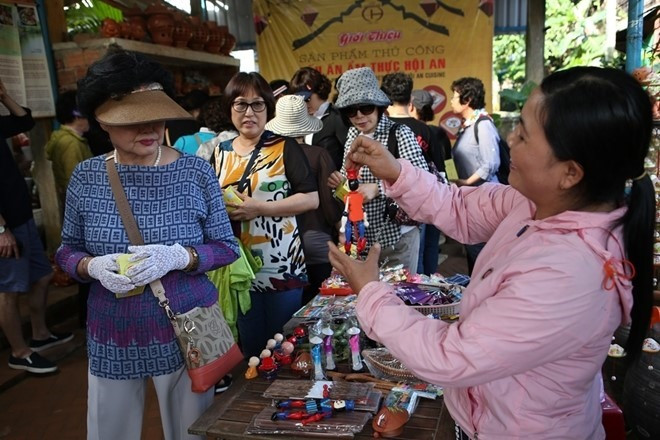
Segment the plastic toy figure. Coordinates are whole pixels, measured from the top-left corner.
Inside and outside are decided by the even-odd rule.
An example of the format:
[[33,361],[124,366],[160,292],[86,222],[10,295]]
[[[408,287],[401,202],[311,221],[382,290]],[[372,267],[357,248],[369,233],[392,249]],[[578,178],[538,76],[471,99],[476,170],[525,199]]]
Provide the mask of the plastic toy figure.
[[311,355],[313,363],[313,374],[314,380],[324,380],[325,377],[321,362],[321,346],[323,341],[319,336],[315,336],[310,338],[310,342],[312,345],[311,351]]
[[344,199],[345,203],[345,208],[342,215],[340,232],[345,234],[345,240],[344,247],[346,254],[350,255],[351,246],[354,241],[359,255],[366,247],[365,228],[369,225],[367,219],[367,215],[363,208],[364,197],[358,190],[359,185],[358,174],[358,169],[348,169],[347,174],[349,190]]
[[245,377],[247,379],[252,379],[257,377],[258,376],[258,372],[257,367],[260,363],[260,359],[255,356],[253,356],[249,359],[248,364],[248,369],[246,370]]
[[363,366],[361,357],[360,352],[360,334],[361,330],[355,326],[348,329],[347,332],[350,336],[349,339],[349,343],[351,354],[351,368],[353,372],[358,372],[363,370]]
[[325,327],[322,329],[323,339],[323,346],[325,355],[326,365],[326,370],[331,371],[337,369],[334,361],[333,344],[333,337],[334,331],[329,327]]

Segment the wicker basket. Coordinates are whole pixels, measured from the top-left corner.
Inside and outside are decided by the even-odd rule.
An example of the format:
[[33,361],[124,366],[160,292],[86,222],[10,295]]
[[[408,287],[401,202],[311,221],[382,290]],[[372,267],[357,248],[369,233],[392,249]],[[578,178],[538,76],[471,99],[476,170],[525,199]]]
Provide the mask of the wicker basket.
[[425,315],[436,314],[441,317],[444,316],[458,315],[460,311],[460,301],[455,303],[449,304],[425,305],[416,305],[410,306],[419,312]]
[[374,376],[379,379],[385,379],[393,381],[398,381],[415,382],[419,381],[399,360],[392,356],[387,348],[377,348],[375,349],[366,349],[362,350],[362,357],[370,372]]

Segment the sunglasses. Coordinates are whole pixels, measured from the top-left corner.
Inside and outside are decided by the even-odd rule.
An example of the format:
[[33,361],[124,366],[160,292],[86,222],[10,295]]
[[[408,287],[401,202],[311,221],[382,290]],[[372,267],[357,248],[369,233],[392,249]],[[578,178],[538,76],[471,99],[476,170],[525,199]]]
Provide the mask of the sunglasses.
[[355,106],[347,107],[341,110],[343,114],[350,118],[355,117],[359,111],[362,115],[366,116],[371,114],[375,111],[376,107],[375,105],[361,105]]

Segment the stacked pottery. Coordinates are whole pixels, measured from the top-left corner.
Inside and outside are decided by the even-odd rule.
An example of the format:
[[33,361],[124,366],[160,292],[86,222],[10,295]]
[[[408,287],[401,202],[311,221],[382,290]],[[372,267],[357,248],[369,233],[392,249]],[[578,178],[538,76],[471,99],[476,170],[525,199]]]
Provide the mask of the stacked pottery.
[[208,31],[206,27],[201,25],[201,19],[195,16],[191,16],[190,21],[192,25],[193,34],[188,44],[188,47],[194,50],[203,50],[206,43],[208,39]]
[[236,42],[236,38],[231,33],[227,33],[225,37],[225,42],[221,50],[221,54],[224,55],[229,56],[230,52],[232,51],[234,47]]
[[120,24],[112,18],[106,18],[102,20],[101,32],[102,36],[108,38],[119,37],[121,30]]
[[208,39],[204,47],[204,50],[209,53],[218,54],[223,46],[224,41],[222,32],[215,21],[208,21],[204,23],[204,24],[208,30]]
[[146,35],[146,21],[142,12],[139,8],[135,7],[129,9],[124,12],[124,16],[127,22],[129,23],[130,31],[128,34],[128,38],[139,41],[143,40]]
[[148,16],[147,23],[147,28],[154,43],[158,44],[171,46],[173,43],[174,21],[171,11],[166,7],[160,4],[152,4],[145,10],[145,14]]
[[179,13],[175,13],[174,18],[175,21],[173,34],[174,46],[177,47],[183,48],[187,47],[189,42],[193,35],[193,30],[191,25],[186,19],[183,14]]
[[125,20],[118,24],[120,24],[120,34],[121,38],[130,39],[132,34],[131,25],[127,20]]

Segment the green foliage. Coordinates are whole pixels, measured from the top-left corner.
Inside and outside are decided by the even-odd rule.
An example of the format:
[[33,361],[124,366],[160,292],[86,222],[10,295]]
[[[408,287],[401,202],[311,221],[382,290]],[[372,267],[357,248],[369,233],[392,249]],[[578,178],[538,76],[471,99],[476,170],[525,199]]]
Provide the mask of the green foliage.
[[519,90],[511,89],[504,89],[500,91],[501,104],[503,109],[520,111],[531,93],[537,85],[536,83],[529,81],[524,84]]
[[[580,65],[622,67],[624,62],[624,54],[615,51],[608,53],[605,37],[606,14],[603,0],[546,0],[545,39],[545,73],[549,74],[557,70]],[[500,94],[503,107],[520,108],[529,94],[529,85],[525,84],[525,35],[500,35],[495,37],[493,44],[494,69],[500,83],[513,88],[504,89]],[[619,9],[619,13],[625,13]]]
[[83,0],[83,1],[73,4],[65,12],[67,24],[67,30],[69,34],[86,33],[92,33],[96,34],[100,31],[102,20],[106,18],[111,18],[119,22],[123,21],[123,16],[121,11],[99,0]]

